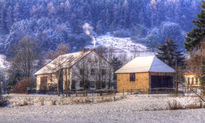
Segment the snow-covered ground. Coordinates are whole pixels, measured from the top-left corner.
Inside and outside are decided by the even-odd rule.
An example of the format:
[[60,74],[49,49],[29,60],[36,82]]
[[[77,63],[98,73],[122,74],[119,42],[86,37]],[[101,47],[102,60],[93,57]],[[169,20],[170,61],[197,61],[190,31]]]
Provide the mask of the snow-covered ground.
[[177,100],[182,103],[182,105],[197,103],[198,99],[194,97],[176,97],[158,96],[140,95],[141,96],[134,95],[130,95],[125,99],[113,102],[100,103],[96,104],[84,104],[62,105],[63,106],[55,105],[51,106],[47,105],[43,106],[28,106],[18,107],[8,108],[10,107],[0,109],[0,121],[3,123],[17,123],[15,122],[26,123],[30,122],[33,123],[37,122],[40,123],[50,123],[56,122],[60,123],[75,122],[81,123],[82,122],[89,123],[93,122],[94,123],[100,123],[98,122],[107,123],[118,123],[120,122],[125,123],[129,122],[133,123],[140,122],[152,123],[161,122],[166,123],[164,122],[169,122],[174,123],[172,122],[189,123],[196,122],[201,123],[205,122],[205,116],[204,118],[205,109],[185,110],[164,110],[167,106],[167,101]]
[[0,68],[7,69],[9,64],[7,60],[6,61],[6,56],[1,54],[0,55]]
[[[101,46],[108,47],[112,47],[117,55],[123,53],[124,53],[129,56],[132,57],[134,53],[135,54],[139,56],[149,56],[155,54],[151,52],[149,52],[147,47],[139,43],[136,43],[131,40],[131,38],[127,37],[129,38],[123,38],[115,37],[109,34],[101,36],[100,36],[99,35],[96,39],[96,47]],[[89,46],[86,47],[88,48],[93,48],[93,45],[89,45]]]

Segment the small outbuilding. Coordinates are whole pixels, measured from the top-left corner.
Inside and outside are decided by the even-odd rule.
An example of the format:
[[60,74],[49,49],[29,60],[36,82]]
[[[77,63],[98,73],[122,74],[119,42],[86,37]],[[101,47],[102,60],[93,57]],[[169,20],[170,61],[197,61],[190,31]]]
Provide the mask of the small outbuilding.
[[200,88],[201,87],[200,74],[198,73],[185,73],[184,75],[185,83],[185,87],[188,88]]
[[173,78],[175,71],[175,70],[163,62],[155,56],[147,56],[143,57],[137,57],[131,61],[115,72],[117,75],[117,91],[120,92],[126,92],[131,90],[135,91],[136,90],[141,90],[145,92],[143,93],[149,93],[147,92],[151,89],[158,88],[173,88],[174,84],[173,83]]

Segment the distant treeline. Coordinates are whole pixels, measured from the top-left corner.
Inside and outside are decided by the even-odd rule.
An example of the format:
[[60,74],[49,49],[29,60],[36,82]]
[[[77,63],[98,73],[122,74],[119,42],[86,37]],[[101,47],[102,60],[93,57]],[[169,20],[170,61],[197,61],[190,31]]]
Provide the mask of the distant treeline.
[[[91,39],[83,33],[82,25],[87,22],[93,27],[95,32],[99,35],[108,32],[112,32],[118,30],[128,30],[132,32],[138,30],[139,25],[143,26],[147,28],[153,28],[161,25],[162,22],[171,22],[179,24],[181,29],[189,31],[193,26],[191,21],[195,18],[200,9],[199,4],[200,6],[201,0],[0,0],[0,41],[1,53],[9,53],[9,50],[13,44],[17,42],[21,39],[26,35],[33,37],[38,42],[40,47],[45,50],[54,49],[56,48],[56,44],[63,43],[68,43],[72,48],[74,50],[81,48],[88,44]],[[134,32],[133,35],[137,35]]]

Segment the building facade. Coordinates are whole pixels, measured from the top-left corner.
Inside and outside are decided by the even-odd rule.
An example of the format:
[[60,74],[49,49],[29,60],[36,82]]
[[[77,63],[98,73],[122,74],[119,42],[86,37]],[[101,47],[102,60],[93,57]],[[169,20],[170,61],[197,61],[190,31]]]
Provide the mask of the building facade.
[[100,56],[93,50],[89,50],[87,51],[83,51],[62,55],[55,59],[35,73],[37,86],[36,89],[37,91],[44,90],[53,90],[51,89],[58,86],[62,90],[70,89],[71,90],[83,90],[108,89],[112,89],[113,87],[113,71],[112,67],[106,59]]
[[175,72],[176,71],[164,63],[155,56],[150,56],[148,57],[138,57],[134,59],[115,72],[117,75],[117,91],[120,92],[126,92],[131,90],[133,91],[140,90],[145,93],[149,93],[147,92],[151,89],[162,88],[173,88],[174,84],[173,83],[173,77]]

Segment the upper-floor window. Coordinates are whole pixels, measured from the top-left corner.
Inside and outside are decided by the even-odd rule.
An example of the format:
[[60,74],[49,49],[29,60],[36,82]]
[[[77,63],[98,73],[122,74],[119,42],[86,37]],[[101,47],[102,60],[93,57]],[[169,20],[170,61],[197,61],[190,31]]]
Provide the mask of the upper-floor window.
[[104,69],[101,70],[103,76],[104,75],[106,74],[106,70]]
[[80,75],[84,75],[84,69],[80,69]]
[[135,73],[130,73],[130,80],[131,82],[135,81]]
[[95,75],[95,69],[91,69],[91,75]]

